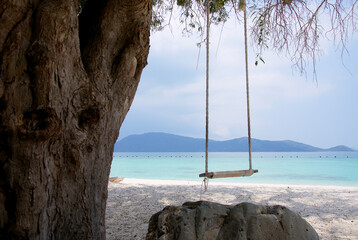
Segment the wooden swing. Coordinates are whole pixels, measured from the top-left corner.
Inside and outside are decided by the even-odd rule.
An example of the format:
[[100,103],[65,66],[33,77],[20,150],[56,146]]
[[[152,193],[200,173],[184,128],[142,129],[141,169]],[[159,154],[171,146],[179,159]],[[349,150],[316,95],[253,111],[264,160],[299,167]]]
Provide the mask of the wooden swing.
[[199,177],[209,178],[211,179],[216,178],[239,177],[243,177],[250,176],[259,171],[252,168],[251,143],[251,133],[250,120],[249,97],[249,91],[248,68],[248,64],[247,41],[247,26],[246,5],[246,1],[243,1],[245,5],[243,9],[244,13],[244,25],[245,47],[245,56],[246,78],[246,85],[247,107],[248,134],[249,158],[249,169],[245,170],[224,171],[208,172],[208,156],[209,126],[208,128],[209,122],[209,43],[209,33],[210,27],[209,29],[210,24],[209,13],[209,0],[207,0],[206,5],[206,23],[207,21],[206,36],[206,145],[205,150],[206,148],[205,155],[205,173],[199,174]]

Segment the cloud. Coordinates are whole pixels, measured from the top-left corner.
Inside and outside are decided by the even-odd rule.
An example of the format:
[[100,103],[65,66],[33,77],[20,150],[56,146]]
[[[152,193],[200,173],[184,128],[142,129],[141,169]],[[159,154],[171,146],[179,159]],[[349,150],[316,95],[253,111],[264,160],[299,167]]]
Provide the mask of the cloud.
[[[205,118],[205,54],[201,56],[199,63],[199,70],[195,70],[195,60],[197,56],[197,48],[194,40],[178,37],[174,39],[166,31],[153,36],[151,57],[156,60],[151,62],[151,71],[144,75],[142,81],[146,82],[144,90],[139,89],[135,100],[134,107],[143,114],[155,114],[164,121],[185,125],[189,128],[197,128],[202,125]],[[210,126],[213,137],[223,139],[246,134],[246,100],[244,54],[242,34],[236,33],[241,29],[232,22],[227,28],[234,29],[227,34],[222,36],[219,44],[220,28],[213,31],[212,45],[219,46],[219,52],[212,51],[210,70]],[[264,109],[269,110],[274,108],[277,102],[288,101],[309,101],[310,99],[330,91],[332,87],[322,83],[318,89],[315,83],[306,81],[302,78],[292,75],[290,64],[270,52],[270,59],[267,64],[255,67],[251,61],[250,74],[251,106],[256,111]],[[160,71],[166,71],[166,77],[158,82],[156,77]],[[163,63],[161,59],[164,54],[164,59],[170,58],[173,65],[167,66],[168,62]],[[192,59],[189,65],[187,59]],[[167,69],[162,69],[164,64]],[[188,72],[193,75],[184,74]],[[151,85],[148,83],[158,83]]]
[[[181,38],[181,29],[173,27],[173,34],[168,30],[153,34],[151,41],[151,48],[148,67],[144,71],[138,91],[128,117],[130,124],[121,129],[127,134],[143,132],[162,131],[203,138],[205,129],[205,49],[202,47],[197,70],[198,49],[196,43],[200,40],[196,37],[190,38]],[[309,140],[313,139],[313,133],[317,132],[316,139],[323,139],[318,134],[327,132],[327,129],[320,129],[319,121],[335,121],[322,116],[327,116],[330,111],[329,105],[337,96],[337,86],[341,83],[334,78],[341,75],[334,75],[336,59],[332,60],[319,68],[319,74],[324,77],[319,80],[318,84],[310,79],[301,76],[292,70],[292,63],[284,56],[278,56],[273,52],[267,52],[264,56],[266,63],[254,67],[254,58],[255,54],[250,47],[250,59],[249,63],[251,116],[254,136],[258,137],[300,140],[312,144]],[[214,139],[227,139],[247,135],[246,104],[244,53],[242,27],[233,20],[226,25],[221,37],[221,28],[212,29],[212,36],[210,66],[210,136]],[[308,121],[310,113],[320,111],[327,113],[327,115],[316,113],[314,122]],[[357,95],[344,96],[352,102],[357,101]],[[344,75],[347,79],[353,78],[357,80],[357,72],[353,71],[351,78]],[[349,85],[355,82],[346,80],[345,84]],[[356,113],[350,119],[358,119]],[[311,132],[310,136],[306,136],[305,132]],[[302,139],[294,139],[298,135]],[[298,118],[303,115],[305,119]],[[298,129],[298,126],[306,129]]]

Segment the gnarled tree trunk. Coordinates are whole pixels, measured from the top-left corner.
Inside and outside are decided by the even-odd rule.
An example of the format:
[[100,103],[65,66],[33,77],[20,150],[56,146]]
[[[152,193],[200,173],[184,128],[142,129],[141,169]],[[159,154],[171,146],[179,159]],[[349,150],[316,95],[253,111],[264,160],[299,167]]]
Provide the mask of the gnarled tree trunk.
[[0,175],[0,239],[105,239],[105,227],[104,222],[108,179],[112,158],[114,144],[118,136],[119,129],[133,100],[142,71],[145,66],[149,48],[149,36],[151,13],[151,0],[88,0],[79,19],[78,16],[78,0],[0,0]]

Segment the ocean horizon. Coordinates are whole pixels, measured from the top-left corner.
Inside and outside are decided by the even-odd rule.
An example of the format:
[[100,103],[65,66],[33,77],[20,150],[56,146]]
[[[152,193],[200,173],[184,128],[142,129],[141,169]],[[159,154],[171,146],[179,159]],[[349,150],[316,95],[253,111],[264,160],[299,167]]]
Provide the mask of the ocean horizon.
[[[209,181],[222,182],[230,182],[280,184],[309,185],[357,186],[358,186],[358,152],[254,152],[252,155],[253,168],[259,170],[259,172],[249,177],[212,179]],[[110,175],[112,177],[119,176],[127,178],[168,180],[201,181],[204,178],[199,178],[199,174],[205,171],[205,153],[199,152],[152,152],[148,153],[144,152],[114,152],[113,159]],[[209,152],[209,171],[224,171],[248,169],[248,153],[240,152]]]

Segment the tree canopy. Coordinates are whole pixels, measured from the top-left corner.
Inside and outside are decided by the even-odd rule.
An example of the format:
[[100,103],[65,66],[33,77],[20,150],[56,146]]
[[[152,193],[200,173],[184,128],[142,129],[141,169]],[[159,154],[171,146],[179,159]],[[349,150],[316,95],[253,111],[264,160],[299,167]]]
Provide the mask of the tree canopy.
[[[270,49],[279,52],[283,52],[289,56],[293,63],[302,74],[307,69],[308,63],[312,63],[314,74],[316,61],[322,50],[319,41],[325,38],[334,42],[343,52],[347,51],[346,44],[353,33],[357,31],[357,27],[358,17],[357,12],[358,0],[352,0],[347,1],[339,0],[317,0],[313,1],[291,0],[209,0],[210,23],[217,24],[225,24],[229,17],[236,17],[240,22],[244,16],[239,10],[246,5],[248,10],[251,22],[250,27],[251,38],[257,54],[256,59],[256,65],[266,50]],[[170,24],[174,14],[178,15],[179,19],[182,24],[184,34],[191,34],[196,32],[202,35],[205,30],[204,26],[205,24],[206,0],[153,0],[152,30],[156,31],[162,29]]]

